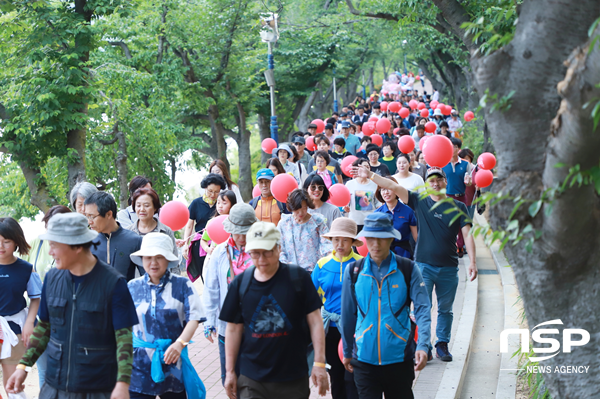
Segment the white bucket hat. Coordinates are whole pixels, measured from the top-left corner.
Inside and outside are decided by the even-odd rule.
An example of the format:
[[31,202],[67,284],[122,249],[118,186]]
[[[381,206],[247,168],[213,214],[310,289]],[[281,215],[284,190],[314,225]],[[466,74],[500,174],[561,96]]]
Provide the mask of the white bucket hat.
[[162,255],[169,261],[168,268],[172,268],[177,266],[179,262],[179,258],[175,256],[173,251],[174,249],[172,239],[164,233],[152,232],[144,236],[142,242],[140,250],[130,254],[130,258],[136,265],[143,266],[142,256],[153,256]]

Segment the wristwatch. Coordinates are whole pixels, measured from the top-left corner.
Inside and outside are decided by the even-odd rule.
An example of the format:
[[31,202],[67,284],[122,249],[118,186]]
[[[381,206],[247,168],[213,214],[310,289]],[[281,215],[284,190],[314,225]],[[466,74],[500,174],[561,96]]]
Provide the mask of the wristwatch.
[[180,338],[179,337],[176,341],[176,342],[180,342],[183,346],[184,347],[188,346],[189,344],[189,342],[186,342],[184,341]]

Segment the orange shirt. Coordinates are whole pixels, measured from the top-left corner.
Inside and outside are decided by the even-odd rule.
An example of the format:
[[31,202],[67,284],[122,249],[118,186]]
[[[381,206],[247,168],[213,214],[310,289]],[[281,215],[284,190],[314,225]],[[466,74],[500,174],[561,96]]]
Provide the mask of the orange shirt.
[[277,202],[273,197],[269,205],[268,200],[264,202],[261,197],[258,201],[255,211],[256,217],[261,221],[274,223],[276,225],[278,224],[281,218],[281,213]]

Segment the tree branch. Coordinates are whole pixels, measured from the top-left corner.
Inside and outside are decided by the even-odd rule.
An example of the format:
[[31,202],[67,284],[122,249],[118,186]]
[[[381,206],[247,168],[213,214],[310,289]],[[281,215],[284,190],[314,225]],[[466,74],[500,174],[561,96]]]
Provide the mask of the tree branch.
[[130,50],[128,46],[125,42],[121,41],[108,41],[108,44],[112,46],[117,46],[121,48],[124,54],[127,59],[132,59],[132,56]]
[[372,18],[388,20],[398,22],[399,18],[391,14],[379,12],[375,13],[367,12],[362,12],[356,9],[353,4],[351,0],[345,0],[350,12],[354,15],[363,16]]
[[[464,43],[472,55],[479,47],[473,42],[473,35],[461,27],[463,23],[471,22],[469,16],[463,6],[456,0],[432,0],[433,2],[441,12],[443,18],[448,24],[457,37]],[[439,18],[437,23],[440,23]]]

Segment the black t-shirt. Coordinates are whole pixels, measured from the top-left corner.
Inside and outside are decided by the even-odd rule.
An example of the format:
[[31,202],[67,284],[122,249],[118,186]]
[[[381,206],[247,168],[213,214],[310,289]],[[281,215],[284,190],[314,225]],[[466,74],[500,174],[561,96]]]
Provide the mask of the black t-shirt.
[[380,164],[376,167],[370,165],[370,170],[380,176],[385,177],[390,175],[390,173],[389,169],[386,165],[381,162],[379,162]]
[[282,382],[295,380],[308,376],[307,347],[311,340],[306,322],[306,315],[322,307],[322,302],[313,284],[309,273],[302,269],[299,271],[302,278],[302,291],[297,293],[290,276],[288,265],[280,263],[279,269],[271,279],[266,282],[259,282],[253,277],[247,291],[243,297],[243,303],[240,309],[239,289],[242,279],[243,273],[235,277],[230,286],[220,314],[220,319],[226,322],[244,324],[244,332],[238,360],[241,374],[259,382]]
[[216,211],[216,203],[211,207],[200,197],[192,201],[192,202],[189,206],[190,219],[195,220],[195,231],[198,232],[205,228],[208,220],[210,220]]
[[[450,203],[445,203],[432,210],[431,209],[436,203],[429,196],[420,201],[418,192],[409,192],[409,197],[408,206],[413,209],[417,217],[418,229],[418,239],[415,254],[415,261],[439,267],[454,267],[458,266],[458,261],[456,241],[459,230],[466,225],[469,224],[463,215],[450,226],[450,222],[455,216],[457,212],[445,213],[443,212],[452,207]],[[453,200],[456,205],[467,215],[467,209],[465,204],[459,201]]]

